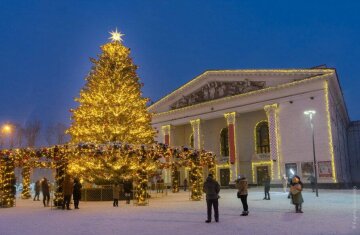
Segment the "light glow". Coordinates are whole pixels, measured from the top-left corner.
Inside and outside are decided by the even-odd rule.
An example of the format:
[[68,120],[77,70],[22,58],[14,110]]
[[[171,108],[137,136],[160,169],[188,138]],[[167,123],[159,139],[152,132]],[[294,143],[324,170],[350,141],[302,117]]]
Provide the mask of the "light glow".
[[112,42],[117,41],[117,42],[121,42],[123,41],[122,36],[126,35],[125,34],[121,34],[123,33],[117,31],[117,27],[115,31],[108,32],[112,35],[110,36],[112,37],[108,38],[112,40]]
[[252,162],[252,179],[254,184],[255,182],[255,167],[260,166],[270,166],[271,174],[271,179],[275,178],[274,177],[273,161],[269,160],[271,161],[264,161],[256,162]]
[[334,151],[333,142],[332,132],[331,119],[330,109],[329,98],[329,90],[328,83],[327,79],[324,83],[325,91],[325,100],[326,108],[328,133],[329,145],[329,150],[331,158],[331,162],[333,175],[333,182],[336,183],[337,183],[337,179],[335,163]]

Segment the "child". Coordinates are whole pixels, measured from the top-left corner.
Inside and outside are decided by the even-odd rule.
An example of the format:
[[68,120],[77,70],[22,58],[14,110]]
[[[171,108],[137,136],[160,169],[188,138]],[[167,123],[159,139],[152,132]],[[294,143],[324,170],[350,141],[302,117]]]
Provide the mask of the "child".
[[302,208],[303,199],[301,191],[303,190],[303,184],[301,181],[299,176],[294,176],[291,183],[290,192],[292,196],[291,199],[292,204],[296,205],[295,206],[296,213],[303,213]]

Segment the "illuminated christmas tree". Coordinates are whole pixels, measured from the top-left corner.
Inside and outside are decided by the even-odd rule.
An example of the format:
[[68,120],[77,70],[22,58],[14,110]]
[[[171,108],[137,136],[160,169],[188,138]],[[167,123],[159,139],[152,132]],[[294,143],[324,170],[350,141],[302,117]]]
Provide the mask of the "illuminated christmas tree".
[[138,77],[136,73],[137,67],[133,62],[130,56],[130,49],[126,47],[122,44],[122,34],[116,30],[115,32],[111,32],[110,42],[100,47],[102,52],[97,59],[91,59],[93,66],[90,73],[86,78],[86,83],[84,87],[80,92],[80,97],[75,99],[79,104],[79,108],[72,110],[72,125],[67,131],[71,136],[73,143],[87,142],[100,144],[110,142],[118,142],[134,144],[148,144],[153,141],[154,131],[151,126],[151,117],[146,108],[147,99],[141,96],[141,85]]

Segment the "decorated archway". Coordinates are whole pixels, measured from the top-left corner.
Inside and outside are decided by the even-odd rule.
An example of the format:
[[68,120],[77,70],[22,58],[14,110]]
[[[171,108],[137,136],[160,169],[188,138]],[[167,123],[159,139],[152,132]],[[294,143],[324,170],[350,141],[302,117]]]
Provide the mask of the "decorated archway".
[[[2,206],[11,207],[14,205],[14,181],[15,177],[14,172],[15,167],[22,167],[22,178],[23,190],[20,198],[26,199],[30,198],[30,172],[32,168],[49,168],[56,169],[54,203],[55,206],[61,206],[63,197],[62,184],[66,172],[75,177],[85,178],[89,182],[93,182],[97,179],[104,179],[114,183],[120,180],[129,180],[135,183],[135,199],[138,205],[142,205],[146,203],[148,179],[154,175],[158,169],[170,168],[174,170],[178,167],[188,167],[190,171],[191,200],[200,200],[202,193],[203,172],[204,166],[210,172],[214,172],[215,162],[215,156],[212,152],[200,151],[184,148],[171,148],[162,144],[146,145],[125,145],[118,143],[110,143],[105,145],[85,144],[56,146],[37,149],[27,149],[0,150],[0,176],[1,202]],[[178,183],[173,179],[173,192],[178,192]]]

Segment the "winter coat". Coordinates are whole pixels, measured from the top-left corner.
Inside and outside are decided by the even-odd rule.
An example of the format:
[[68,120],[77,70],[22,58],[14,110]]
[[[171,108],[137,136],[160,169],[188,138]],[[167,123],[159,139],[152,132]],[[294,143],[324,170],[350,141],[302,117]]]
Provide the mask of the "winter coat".
[[49,194],[49,185],[47,180],[45,178],[41,183],[41,190],[43,194],[44,195]]
[[36,180],[35,187],[35,192],[38,193],[40,192],[41,188],[41,184],[39,180],[37,182]]
[[248,183],[246,178],[241,178],[241,179],[236,181],[236,188],[237,188],[240,195],[247,195],[248,193]]
[[270,190],[270,177],[265,177],[263,181],[263,182],[265,189]]
[[203,186],[203,190],[206,194],[206,199],[218,199],[219,197],[218,195],[220,191],[220,186],[218,182],[211,177],[207,177],[207,178]]
[[73,191],[73,182],[70,177],[71,176],[66,175],[63,183],[63,192],[65,196],[67,196],[72,195]]
[[132,189],[132,182],[130,181],[125,181],[124,184],[124,192],[127,193],[131,193]]
[[113,199],[119,199],[120,195],[120,186],[118,185],[114,185],[113,188]]
[[301,191],[302,191],[302,184],[293,184],[290,188],[290,192],[292,196],[292,198],[291,203],[294,204],[302,204],[304,202]]
[[80,200],[81,198],[81,191],[82,185],[79,181],[75,181],[73,187],[73,200]]

